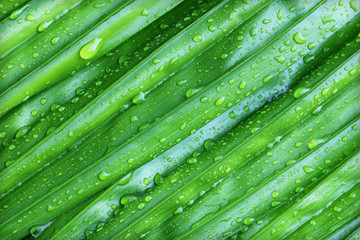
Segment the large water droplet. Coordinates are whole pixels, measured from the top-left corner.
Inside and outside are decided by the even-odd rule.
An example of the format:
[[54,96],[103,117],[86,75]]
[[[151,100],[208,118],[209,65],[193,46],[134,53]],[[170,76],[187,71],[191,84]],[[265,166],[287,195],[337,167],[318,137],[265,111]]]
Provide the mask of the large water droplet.
[[248,217],[244,219],[244,222],[246,225],[250,225],[253,221],[254,223],[255,218],[249,217]]
[[222,97],[218,98],[215,102],[215,106],[218,106],[222,104],[223,102],[224,104],[225,98],[223,95]]
[[201,42],[202,40],[202,39],[201,35],[195,35],[193,39],[194,42]]
[[49,22],[46,21],[44,22],[39,25],[37,30],[40,32],[43,32],[44,31],[50,26],[53,21],[49,21]]
[[139,92],[133,99],[133,103],[137,104],[138,105],[146,101],[145,97],[145,93],[141,92]]
[[95,56],[99,51],[101,47],[102,43],[102,39],[98,38],[96,38],[86,44],[81,48],[80,53],[81,58],[85,59],[89,59]]
[[325,138],[321,138],[317,139],[312,139],[308,144],[309,149],[311,150],[315,148],[321,144],[327,141],[327,139]]
[[110,174],[103,171],[99,173],[98,178],[103,181],[104,180],[106,180],[109,176]]
[[188,98],[189,98],[193,96],[197,93],[201,91],[203,89],[201,88],[192,88],[188,90],[187,89],[186,96]]
[[306,38],[299,32],[297,32],[294,36],[294,40],[299,44],[304,44],[306,42]]
[[306,173],[310,173],[313,172],[314,169],[309,166],[304,166],[303,168]]
[[24,126],[20,128],[16,133],[15,138],[19,138],[26,134],[31,128],[30,126]]
[[30,5],[26,5],[22,7],[22,8],[14,10],[11,14],[10,13],[9,19],[14,20],[20,16],[20,14]]
[[297,99],[299,98],[309,91],[311,90],[307,88],[299,87],[301,88],[296,89],[294,93],[294,97]]

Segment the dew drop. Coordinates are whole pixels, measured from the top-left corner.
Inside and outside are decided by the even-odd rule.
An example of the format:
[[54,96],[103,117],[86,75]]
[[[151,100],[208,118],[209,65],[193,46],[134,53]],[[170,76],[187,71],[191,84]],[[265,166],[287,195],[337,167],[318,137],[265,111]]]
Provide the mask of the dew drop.
[[40,24],[39,25],[37,30],[40,32],[42,32],[46,30],[51,24],[53,21],[49,21],[49,22],[46,21]]
[[110,174],[103,171],[101,171],[98,176],[99,180],[102,180],[103,181],[107,179],[108,178]]
[[193,37],[193,41],[196,42],[201,42],[202,40],[202,39],[201,35],[196,35]]
[[37,19],[33,16],[34,15],[28,14],[25,19],[26,20],[32,22],[33,22]]
[[303,168],[306,173],[310,173],[313,172],[314,169],[309,166],[304,166]]
[[30,126],[24,126],[20,128],[16,133],[15,138],[17,139],[25,135],[31,128]]
[[20,14],[30,5],[26,5],[22,7],[22,8],[14,10],[11,14],[10,13],[9,19],[14,20],[20,16]]
[[305,94],[306,93],[310,91],[310,90],[309,88],[305,88],[301,87],[297,89],[296,89],[294,93],[294,98],[298,99],[299,98]]
[[225,98],[223,95],[222,97],[218,98],[215,102],[215,106],[218,106],[222,104],[223,102],[224,104]]
[[133,99],[132,101],[137,105],[138,105],[146,101],[145,97],[145,93],[141,92],[139,92]]
[[53,39],[52,37],[51,44],[56,45],[58,43],[59,39],[59,37],[54,37]]
[[254,223],[255,218],[248,217],[244,219],[244,223],[247,225],[250,225],[253,221]]
[[86,44],[81,48],[80,53],[81,58],[85,59],[89,59],[95,56],[99,51],[101,47],[102,43],[102,39],[98,38],[96,38]]
[[294,36],[294,40],[299,44],[304,44],[306,42],[306,38],[299,32],[297,32]]

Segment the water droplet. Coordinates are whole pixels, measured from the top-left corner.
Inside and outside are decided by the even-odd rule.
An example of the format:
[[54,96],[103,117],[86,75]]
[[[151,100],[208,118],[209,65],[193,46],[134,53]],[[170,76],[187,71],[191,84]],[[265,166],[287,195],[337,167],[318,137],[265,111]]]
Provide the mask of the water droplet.
[[276,190],[272,192],[272,197],[274,198],[278,198],[279,194]]
[[308,144],[309,149],[311,150],[315,148],[321,144],[327,141],[327,139],[325,138],[321,138],[323,139],[312,139]]
[[193,41],[196,42],[201,42],[202,40],[202,39],[201,35],[196,35],[193,37]]
[[214,141],[213,139],[208,139],[206,140],[205,140],[204,144],[204,148],[207,149],[208,149],[212,146],[213,146],[215,142]]
[[196,163],[197,161],[197,159],[195,158],[189,158],[188,160],[187,158],[187,163],[192,164]]
[[255,37],[257,34],[257,29],[254,27],[252,27],[249,32],[251,37]]
[[149,13],[147,9],[143,9],[141,13],[142,16],[148,16],[149,14]]
[[327,94],[328,93],[330,89],[328,88],[324,88],[321,93],[322,93],[323,96]]
[[106,180],[109,176],[110,174],[103,171],[99,173],[98,178],[103,181],[104,180]]
[[145,93],[141,92],[139,92],[133,99],[132,101],[134,101],[132,102],[138,105],[146,101],[145,97]]
[[334,20],[333,15],[327,15],[323,17],[322,20],[322,24],[324,24],[324,25],[331,22],[335,22],[335,18]]
[[314,55],[311,54],[311,53],[307,53],[309,54],[306,54],[303,58],[304,63],[308,63],[312,62],[315,58]]
[[145,208],[145,203],[139,203],[138,205],[138,209],[141,210]]
[[138,198],[134,195],[129,194],[127,195],[122,196],[120,200],[120,204],[124,206],[128,204],[130,202]]
[[0,132],[0,138],[5,138],[6,134],[6,132]]
[[188,81],[186,80],[179,80],[177,83],[178,86],[180,86],[186,83]]
[[16,133],[15,138],[19,138],[25,135],[31,128],[30,126],[24,126],[20,128]]
[[294,93],[294,98],[298,99],[299,98],[305,94],[306,93],[310,91],[310,90],[309,88],[305,88],[301,87],[297,89],[296,89]]
[[272,75],[268,75],[270,76],[266,76],[263,80],[263,84],[264,83],[270,82],[269,81],[272,77]]
[[20,16],[21,14],[29,5],[26,5],[21,8],[15,10],[10,14],[9,19],[14,20]]
[[222,104],[223,102],[224,104],[225,98],[223,95],[222,97],[218,98],[215,102],[215,106],[218,106]]
[[25,20],[29,21],[33,22],[37,19],[33,16],[34,15],[28,14],[26,18],[25,19]]
[[51,205],[48,205],[47,210],[48,211],[50,212],[51,211],[55,209],[55,207]]
[[102,39],[98,38],[96,38],[86,44],[81,48],[80,53],[81,58],[85,59],[89,59],[95,56],[99,51],[101,47],[102,43]]
[[42,98],[40,101],[41,104],[43,105],[48,101],[44,98]]
[[299,32],[297,32],[294,36],[294,40],[299,44],[304,44],[306,42],[306,38]]
[[217,29],[212,25],[210,24],[208,28],[209,30],[209,31],[213,32]]
[[49,22],[46,21],[40,24],[39,25],[37,30],[40,32],[42,32],[46,30],[51,24],[53,21],[49,21]]
[[336,212],[341,212],[342,209],[340,207],[336,207],[336,206],[332,209]]
[[309,166],[304,166],[303,168],[306,173],[310,173],[313,172],[314,169]]
[[240,89],[244,89],[246,86],[246,82],[243,80],[242,80],[239,86]]
[[229,114],[229,116],[231,119],[235,119],[236,116],[234,112],[232,110]]
[[197,93],[201,91],[203,89],[201,88],[192,88],[188,90],[187,89],[186,96],[188,98],[189,98],[193,96]]
[[274,59],[280,63],[284,63],[285,62],[285,58],[282,56],[275,56]]
[[53,38],[52,38],[51,42],[54,46],[55,45],[58,43],[59,39],[59,37],[55,37]]
[[308,47],[309,50],[313,49],[316,45],[314,45],[316,44],[312,42],[310,43],[309,43],[307,47]]
[[253,221],[254,223],[255,218],[249,217],[248,217],[244,219],[244,222],[246,225],[250,225]]
[[156,173],[154,179],[155,184],[158,185],[162,182],[163,178],[161,175],[162,174]]

